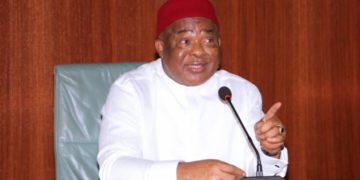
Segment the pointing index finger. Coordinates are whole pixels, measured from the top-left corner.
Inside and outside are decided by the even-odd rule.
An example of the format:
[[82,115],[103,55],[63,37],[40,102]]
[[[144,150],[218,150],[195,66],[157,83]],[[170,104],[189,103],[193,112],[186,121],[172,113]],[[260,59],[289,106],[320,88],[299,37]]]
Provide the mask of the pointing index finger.
[[265,115],[262,120],[264,121],[262,122],[266,122],[266,121],[274,116],[280,108],[281,107],[281,103],[279,102],[278,102],[274,104]]

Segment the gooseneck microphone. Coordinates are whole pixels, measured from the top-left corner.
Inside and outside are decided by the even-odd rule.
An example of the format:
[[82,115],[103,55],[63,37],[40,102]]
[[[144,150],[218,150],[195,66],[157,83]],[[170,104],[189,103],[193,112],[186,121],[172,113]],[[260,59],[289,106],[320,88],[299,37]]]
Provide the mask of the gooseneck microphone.
[[231,92],[229,88],[225,86],[224,86],[220,88],[218,92],[221,99],[226,101],[230,104],[232,109],[239,121],[249,141],[253,148],[256,153],[257,159],[257,169],[256,176],[259,177],[263,176],[262,167],[262,166],[259,154],[252,140],[242,122],[231,102]]
[[257,158],[257,166],[256,177],[246,177],[241,179],[265,180],[281,180],[282,178],[278,176],[269,176],[263,177],[262,165],[261,162],[259,153],[256,148],[251,138],[241,120],[231,101],[231,96],[232,94],[229,88],[225,86],[224,86],[220,88],[218,92],[220,98],[225,101],[229,102],[230,105],[237,118],[243,129],[250,143],[256,154]]

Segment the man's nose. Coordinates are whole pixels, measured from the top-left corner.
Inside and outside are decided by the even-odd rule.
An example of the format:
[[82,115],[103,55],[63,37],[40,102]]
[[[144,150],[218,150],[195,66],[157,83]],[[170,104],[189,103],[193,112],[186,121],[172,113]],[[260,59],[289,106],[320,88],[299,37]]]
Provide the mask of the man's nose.
[[190,52],[190,54],[197,57],[201,57],[205,55],[205,50],[203,46],[204,45],[200,43],[202,42],[195,42],[192,46]]

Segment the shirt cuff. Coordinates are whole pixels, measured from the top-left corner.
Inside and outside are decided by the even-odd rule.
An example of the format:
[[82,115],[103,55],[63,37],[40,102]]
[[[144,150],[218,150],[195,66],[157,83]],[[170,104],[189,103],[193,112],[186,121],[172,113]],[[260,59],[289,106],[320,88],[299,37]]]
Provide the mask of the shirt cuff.
[[258,149],[260,156],[260,158],[262,163],[263,171],[263,175],[266,176],[273,176],[275,175],[283,177],[285,176],[287,169],[288,161],[288,157],[287,148],[284,148],[281,152],[280,159],[274,158],[271,157],[266,155],[261,151],[261,147],[259,146],[258,145]]
[[150,180],[156,180],[163,179],[172,180],[176,180],[177,178],[177,167],[180,160],[175,160],[171,161],[158,161],[153,163],[150,169],[149,175],[148,178]]

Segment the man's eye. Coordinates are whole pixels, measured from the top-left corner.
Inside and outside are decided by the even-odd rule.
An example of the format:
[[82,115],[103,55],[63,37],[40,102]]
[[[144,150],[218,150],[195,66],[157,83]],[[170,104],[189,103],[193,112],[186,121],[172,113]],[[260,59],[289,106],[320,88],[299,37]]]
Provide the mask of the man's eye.
[[186,44],[190,41],[187,40],[182,40],[181,43]]
[[212,39],[206,39],[205,42],[207,43],[211,43],[215,41]]

